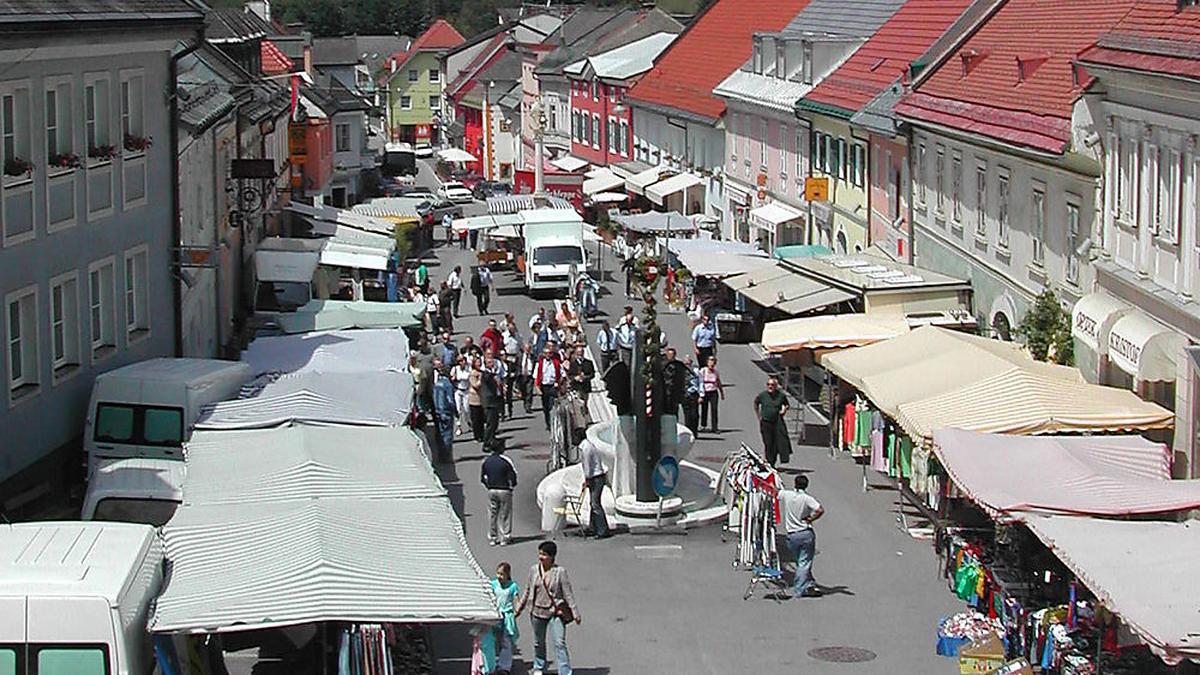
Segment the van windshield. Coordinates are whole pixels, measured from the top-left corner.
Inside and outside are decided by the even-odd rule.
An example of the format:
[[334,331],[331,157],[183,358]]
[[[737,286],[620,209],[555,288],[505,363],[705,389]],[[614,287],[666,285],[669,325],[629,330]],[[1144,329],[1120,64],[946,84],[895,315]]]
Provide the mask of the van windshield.
[[534,251],[533,260],[534,264],[543,265],[578,264],[583,262],[582,250],[579,246],[549,246],[536,248]]
[[97,404],[94,440],[98,442],[107,442],[159,446],[178,447],[182,445],[184,430],[182,408],[176,407],[150,406],[104,402]]
[[[139,523],[160,527],[169,521],[178,507],[178,502],[158,499],[108,498],[101,500],[97,505],[91,520]],[[4,675],[4,671],[0,667],[0,675]]]
[[310,292],[310,284],[300,282],[260,281],[257,288],[256,308],[261,311],[293,312],[299,307],[305,304],[311,299]]

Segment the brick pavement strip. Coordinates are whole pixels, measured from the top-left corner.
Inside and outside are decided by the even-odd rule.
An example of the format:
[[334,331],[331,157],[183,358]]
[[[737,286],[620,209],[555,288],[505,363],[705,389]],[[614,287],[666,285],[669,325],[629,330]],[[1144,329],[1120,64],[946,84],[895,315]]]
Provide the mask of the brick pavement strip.
[[[936,558],[928,541],[915,541],[894,527],[895,493],[887,489],[862,493],[860,468],[846,458],[831,460],[825,448],[799,446],[788,469],[810,473],[813,493],[829,512],[819,524],[815,575],[832,593],[822,598],[775,602],[762,596],[741,600],[749,577],[731,567],[734,544],[723,542],[718,525],[692,530],[685,535],[625,535],[602,541],[559,536],[560,561],[570,572],[585,622],[568,630],[573,669],[581,674],[700,673],[764,672],[929,674],[957,672],[957,662],[934,655],[935,627],[939,618],[960,608],[936,574]],[[515,545],[503,549],[486,545],[486,497],[477,479],[482,453],[475,443],[459,442],[455,448],[456,464],[439,468],[462,515],[470,546],[488,574],[500,560],[510,561],[520,582],[535,556],[540,519],[534,491],[545,470],[539,453],[545,441],[538,410],[501,424],[521,477],[514,503]],[[750,403],[765,381],[752,349],[744,345],[724,345],[717,352],[729,395],[722,407],[723,434],[703,434],[692,454],[711,464],[743,440],[758,445],[757,430]],[[468,673],[470,639],[460,626],[434,629],[434,646],[440,673]],[[500,273],[496,276],[502,292],[491,303],[495,317],[511,310],[523,326],[538,304],[520,293],[516,274]],[[832,663],[808,656],[811,649],[837,646],[870,650],[878,657],[861,663]],[[440,248],[433,278],[438,281],[456,264],[469,264],[468,252]],[[686,316],[661,316],[671,343],[688,344]],[[613,318],[626,303],[618,284],[608,283],[600,307]],[[468,315],[456,322],[461,334],[479,335],[486,319],[472,315],[473,303],[463,303]],[[522,616],[522,645],[515,673],[523,673],[532,651],[528,620]],[[593,339],[598,324],[591,324],[588,339]]]

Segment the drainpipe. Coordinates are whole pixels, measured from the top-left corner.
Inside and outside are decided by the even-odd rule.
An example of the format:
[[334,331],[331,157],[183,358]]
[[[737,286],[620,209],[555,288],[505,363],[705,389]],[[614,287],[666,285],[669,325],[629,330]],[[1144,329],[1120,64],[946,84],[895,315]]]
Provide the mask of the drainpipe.
[[181,252],[182,228],[181,198],[179,184],[179,166],[178,120],[179,110],[177,93],[178,87],[178,63],[180,59],[195,52],[204,42],[203,28],[197,29],[194,41],[179,52],[172,55],[169,61],[169,142],[172,222],[171,223],[171,267],[176,274],[172,274],[174,356],[180,356],[183,352],[182,300]]

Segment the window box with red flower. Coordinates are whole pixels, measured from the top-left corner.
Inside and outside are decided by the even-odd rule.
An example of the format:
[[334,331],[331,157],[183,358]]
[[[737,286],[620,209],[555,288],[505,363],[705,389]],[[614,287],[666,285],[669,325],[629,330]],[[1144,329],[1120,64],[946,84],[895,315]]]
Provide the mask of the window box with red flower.
[[100,145],[88,148],[88,165],[93,166],[110,162],[117,156],[118,152],[114,146],[110,145]]
[[5,185],[9,185],[31,180],[34,168],[32,163],[19,157],[10,157],[5,160],[3,166],[3,180]]
[[142,154],[153,145],[153,140],[149,137],[143,137],[133,134],[124,134],[123,147],[127,153],[136,154]]
[[61,172],[81,168],[82,163],[79,157],[72,153],[57,153],[49,155],[48,162],[48,168],[50,172]]

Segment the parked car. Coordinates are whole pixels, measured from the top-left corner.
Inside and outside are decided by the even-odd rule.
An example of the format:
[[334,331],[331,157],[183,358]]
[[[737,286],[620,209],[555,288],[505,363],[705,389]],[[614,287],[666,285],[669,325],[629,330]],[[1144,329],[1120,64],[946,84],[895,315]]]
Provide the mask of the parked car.
[[415,145],[415,156],[419,158],[428,158],[433,156],[434,152],[432,146],[427,143]]
[[423,187],[405,187],[398,190],[395,196],[407,198],[417,198],[426,199],[430,201],[437,201],[437,196],[427,188]]
[[471,203],[474,199],[473,192],[462,183],[455,181],[446,181],[438,188],[438,195],[447,200],[457,203]]
[[454,218],[459,218],[463,217],[463,211],[462,206],[450,201],[440,199],[436,199],[416,205],[416,209],[419,214],[423,216],[431,212],[435,223],[440,223],[445,214],[449,214]]
[[484,179],[472,170],[458,170],[451,173],[451,179],[459,182],[472,191]]
[[494,181],[481,181],[474,186],[473,191],[474,196],[481,201],[491,197],[510,195],[514,193],[511,185],[507,183]]

